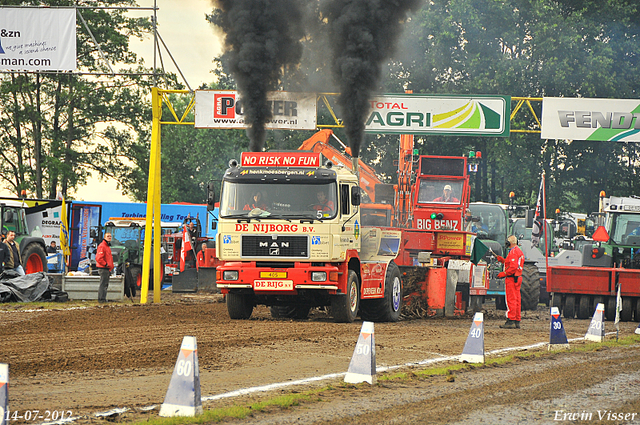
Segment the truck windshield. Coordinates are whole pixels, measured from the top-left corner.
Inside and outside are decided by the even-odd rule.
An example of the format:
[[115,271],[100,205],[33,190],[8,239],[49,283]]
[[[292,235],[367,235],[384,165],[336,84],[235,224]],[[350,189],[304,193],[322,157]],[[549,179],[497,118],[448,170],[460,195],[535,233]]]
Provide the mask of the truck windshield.
[[611,238],[616,244],[638,246],[640,245],[640,214],[628,214],[613,214],[612,221],[612,227]]
[[248,183],[223,181],[220,203],[220,218],[237,218],[248,217],[294,219],[330,219],[335,217],[337,213],[337,186],[335,182],[329,182],[318,184],[306,184],[269,182],[269,184],[261,183]]
[[460,204],[462,185],[462,181],[434,180],[421,179],[419,184],[418,203],[445,203]]

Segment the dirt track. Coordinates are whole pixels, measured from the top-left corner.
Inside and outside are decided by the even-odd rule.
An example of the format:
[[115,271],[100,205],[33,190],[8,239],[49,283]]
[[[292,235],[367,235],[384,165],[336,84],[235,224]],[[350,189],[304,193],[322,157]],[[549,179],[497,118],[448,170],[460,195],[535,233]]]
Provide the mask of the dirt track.
[[[80,309],[21,311],[26,308],[4,307],[0,313],[0,362],[10,363],[10,409],[21,412],[28,410],[71,410],[75,416],[85,416],[79,422],[100,421],[91,415],[117,407],[133,408],[116,420],[124,421],[157,416],[157,410],[144,414],[136,413],[138,408],[162,403],[183,336],[194,335],[197,339],[203,398],[243,388],[346,371],[362,324],[335,324],[324,312],[316,312],[306,321],[272,320],[266,308],[256,309],[250,321],[229,321],[225,305],[206,295],[184,296],[163,294],[163,304],[133,305],[118,302],[101,307],[92,302]],[[598,384],[605,384],[622,372],[626,372],[618,386],[635,388],[633,394],[615,400],[616,406],[639,414],[640,355],[636,349],[606,349],[593,354],[561,354],[497,368],[484,368],[460,373],[452,385],[441,377],[381,384],[370,388],[325,394],[333,403],[313,403],[289,412],[256,415],[244,422],[313,423],[317,421],[342,422],[346,416],[349,423],[477,423],[478,417],[465,415],[474,411],[495,419],[484,423],[499,423],[491,410],[505,403],[517,415],[528,421],[542,419],[553,421],[553,412],[542,413],[538,419],[529,417],[527,412],[536,411],[534,401],[574,394]],[[472,321],[470,316],[465,318],[413,320],[375,324],[377,367],[397,365],[461,353]],[[485,350],[528,345],[549,340],[549,324],[546,307],[536,312],[524,312],[521,331],[498,329],[504,314],[490,309],[485,314]],[[584,320],[564,320],[568,338],[583,337],[590,323]],[[637,323],[621,323],[622,335],[632,335]],[[203,404],[205,408],[239,401],[227,399]],[[336,379],[314,385],[339,384],[342,380]],[[456,403],[466,408],[451,410]],[[613,330],[613,324],[607,323],[607,331]]]

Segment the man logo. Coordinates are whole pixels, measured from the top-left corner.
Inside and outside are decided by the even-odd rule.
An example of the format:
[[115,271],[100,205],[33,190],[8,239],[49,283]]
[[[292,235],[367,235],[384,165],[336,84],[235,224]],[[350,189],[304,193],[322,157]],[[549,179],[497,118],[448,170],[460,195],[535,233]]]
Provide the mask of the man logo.
[[271,247],[269,251],[269,255],[276,256],[280,255],[280,251],[279,248],[275,248]]
[[263,248],[264,247],[268,247],[268,245],[269,247],[268,242],[260,242],[259,245],[259,247]]

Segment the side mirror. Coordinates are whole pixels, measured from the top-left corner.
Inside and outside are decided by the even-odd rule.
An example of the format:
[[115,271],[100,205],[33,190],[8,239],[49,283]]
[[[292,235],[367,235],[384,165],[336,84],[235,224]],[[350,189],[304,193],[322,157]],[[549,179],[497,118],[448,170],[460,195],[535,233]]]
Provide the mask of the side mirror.
[[209,211],[214,210],[215,206],[215,183],[212,181],[210,181],[207,186],[207,210]]
[[217,222],[216,221],[212,221],[211,224],[211,230],[216,230],[217,226]]
[[96,228],[91,228],[90,231],[90,238],[92,238],[94,239],[98,237],[98,232]]
[[351,191],[351,204],[354,206],[359,206],[361,203],[361,195],[359,186],[352,186]]
[[7,210],[4,212],[3,221],[7,223],[11,223],[13,222],[13,218],[14,216],[13,211],[9,210]]

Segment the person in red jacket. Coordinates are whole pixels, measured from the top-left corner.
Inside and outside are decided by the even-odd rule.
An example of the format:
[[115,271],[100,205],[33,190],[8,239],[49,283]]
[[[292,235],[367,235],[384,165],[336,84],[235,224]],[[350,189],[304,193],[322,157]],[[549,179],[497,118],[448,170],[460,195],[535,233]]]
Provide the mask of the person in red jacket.
[[110,246],[111,246],[112,235],[110,233],[106,233],[103,240],[99,245],[97,249],[96,260],[96,265],[100,278],[100,282],[98,294],[98,302],[102,303],[106,303],[107,291],[111,272],[114,268],[113,259]]
[[507,238],[510,250],[506,258],[499,256],[496,258],[505,265],[504,271],[498,274],[498,278],[505,278],[505,295],[507,307],[507,320],[504,325],[500,325],[500,328],[513,329],[520,329],[521,313],[521,295],[520,291],[522,280],[522,274],[524,262],[524,255],[518,246],[516,236],[512,235]]

